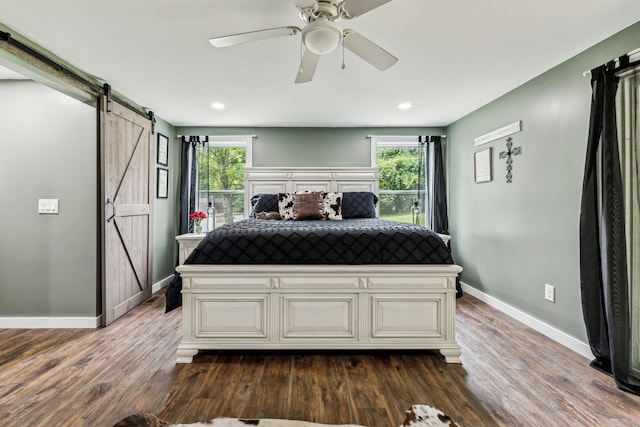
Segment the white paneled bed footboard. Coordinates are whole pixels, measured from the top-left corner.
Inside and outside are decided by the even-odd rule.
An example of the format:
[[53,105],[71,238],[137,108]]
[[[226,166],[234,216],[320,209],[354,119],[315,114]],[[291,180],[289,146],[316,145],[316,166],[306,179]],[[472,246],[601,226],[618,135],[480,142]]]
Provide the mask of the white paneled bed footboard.
[[462,268],[456,265],[183,265],[177,268],[182,278],[183,337],[177,351],[177,363],[190,363],[199,350],[283,349],[438,349],[448,363],[459,363],[461,351],[455,340],[455,316],[456,278]]

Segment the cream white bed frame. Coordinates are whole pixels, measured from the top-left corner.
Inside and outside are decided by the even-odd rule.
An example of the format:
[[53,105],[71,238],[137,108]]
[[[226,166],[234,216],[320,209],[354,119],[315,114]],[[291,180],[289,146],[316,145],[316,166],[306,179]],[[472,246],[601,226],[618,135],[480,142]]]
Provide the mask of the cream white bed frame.
[[[438,349],[448,363],[460,363],[461,351],[455,340],[455,281],[462,268],[456,265],[182,265],[177,268],[182,277],[182,291],[183,335],[177,351],[177,363],[190,363],[199,350],[342,349]],[[378,194],[378,170],[374,168],[246,168],[245,173],[245,213],[250,211],[249,201],[253,194],[301,191],[371,191]]]

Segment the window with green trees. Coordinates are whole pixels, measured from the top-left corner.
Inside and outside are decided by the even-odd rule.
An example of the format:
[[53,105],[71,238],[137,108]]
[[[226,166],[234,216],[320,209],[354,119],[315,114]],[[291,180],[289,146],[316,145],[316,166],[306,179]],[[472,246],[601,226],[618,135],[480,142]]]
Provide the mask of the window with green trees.
[[244,217],[244,168],[247,163],[247,148],[244,143],[211,141],[197,148],[197,156],[198,168],[197,185],[198,191],[197,210],[207,212],[206,229],[210,230],[225,223],[231,223]]
[[420,158],[420,149],[417,143],[409,144],[397,144],[379,145],[376,150],[377,158],[377,165],[380,170],[379,188],[380,188],[379,214],[381,218],[397,222],[413,223],[412,205],[417,196]]

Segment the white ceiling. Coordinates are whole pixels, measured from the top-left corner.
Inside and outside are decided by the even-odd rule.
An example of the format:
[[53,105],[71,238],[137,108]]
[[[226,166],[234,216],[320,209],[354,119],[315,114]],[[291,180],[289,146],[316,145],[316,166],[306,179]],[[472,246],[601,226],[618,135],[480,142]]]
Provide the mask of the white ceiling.
[[[341,69],[342,49],[322,57],[312,83],[293,84],[300,58],[300,36],[274,39],[218,50],[208,43],[210,37],[281,26],[304,26],[291,0],[1,0],[0,21],[79,68],[110,83],[115,90],[175,125],[233,126],[442,126],[450,123],[635,22],[640,21],[639,0],[395,0],[353,20],[340,22],[343,27],[355,29],[399,58],[399,63],[383,73],[346,51],[346,69]],[[406,111],[397,110],[398,103],[409,101],[415,107]],[[209,106],[216,100],[228,105],[220,112]]]
[[0,80],[17,80],[26,79],[26,77],[12,70],[5,68],[0,65]]

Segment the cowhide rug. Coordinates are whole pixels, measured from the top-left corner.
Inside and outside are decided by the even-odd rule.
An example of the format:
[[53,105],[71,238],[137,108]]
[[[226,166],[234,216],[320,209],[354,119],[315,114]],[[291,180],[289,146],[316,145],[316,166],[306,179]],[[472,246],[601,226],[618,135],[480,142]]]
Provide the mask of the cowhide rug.
[[[177,424],[170,424],[156,417],[155,415],[146,413],[132,415],[125,418],[118,422],[114,427],[245,427],[249,426],[272,427],[366,427],[352,424],[330,425],[294,420],[260,419],[217,418],[205,423]],[[449,417],[439,410],[427,405],[412,405],[412,407],[406,411],[406,418],[399,427],[436,427],[443,426],[458,427],[458,425]]]

